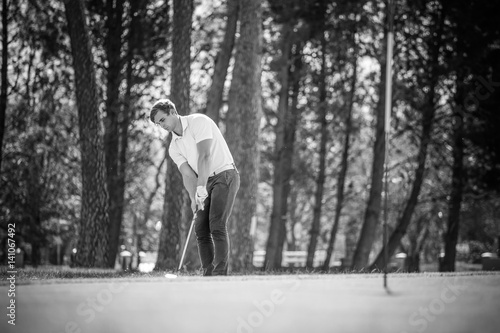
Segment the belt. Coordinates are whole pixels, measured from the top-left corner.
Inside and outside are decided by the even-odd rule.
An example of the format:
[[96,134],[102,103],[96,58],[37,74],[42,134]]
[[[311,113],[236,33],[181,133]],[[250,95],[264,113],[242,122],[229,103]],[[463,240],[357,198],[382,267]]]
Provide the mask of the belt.
[[236,169],[234,163],[233,163],[222,166],[209,175],[211,177],[212,177],[224,171],[230,170],[232,169]]

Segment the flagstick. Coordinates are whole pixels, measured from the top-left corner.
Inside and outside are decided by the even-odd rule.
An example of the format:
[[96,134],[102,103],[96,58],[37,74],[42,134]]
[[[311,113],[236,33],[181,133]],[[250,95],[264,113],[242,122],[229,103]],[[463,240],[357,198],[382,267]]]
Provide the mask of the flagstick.
[[388,0],[388,9],[387,13],[388,17],[387,51],[386,60],[386,71],[385,94],[385,124],[384,128],[385,140],[384,171],[384,211],[383,232],[384,254],[384,288],[387,288],[387,276],[388,254],[387,244],[388,242],[387,228],[388,208],[388,176],[389,138],[392,103],[392,71],[393,49],[393,20],[394,0]]

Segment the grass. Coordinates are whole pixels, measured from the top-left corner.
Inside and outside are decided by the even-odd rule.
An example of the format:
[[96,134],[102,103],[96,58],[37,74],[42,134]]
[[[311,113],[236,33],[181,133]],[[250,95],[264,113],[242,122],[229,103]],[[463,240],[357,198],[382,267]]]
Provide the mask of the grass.
[[[150,278],[163,278],[167,271],[138,272],[140,271],[124,271],[112,269],[84,268],[71,268],[67,266],[42,266],[35,268],[30,266],[23,268],[16,269],[16,284],[26,284],[35,283],[43,281],[56,280],[81,279],[112,279],[119,278],[127,279]],[[333,273],[324,271],[300,269],[290,269],[271,271],[263,271],[259,269],[244,272],[232,273],[233,276],[254,275],[287,275],[310,274],[318,274]],[[0,266],[0,286],[8,284],[7,277],[10,275],[6,266]],[[202,275],[197,271],[184,271],[181,275],[194,277]]]
[[[90,279],[103,279],[126,278],[151,277],[162,277],[166,272],[156,272],[146,273],[135,271],[125,271],[110,269],[84,268],[71,268],[67,266],[41,266],[37,268],[30,267],[22,268],[18,268],[15,275],[16,277],[16,284],[26,284],[35,283],[41,281],[57,280]],[[0,268],[0,285],[5,285],[8,283],[7,278],[10,275],[5,265]]]
[[[15,275],[17,285],[37,283],[54,283],[81,282],[90,280],[109,279],[139,280],[160,279],[164,277],[166,271],[153,271],[148,273],[136,271],[124,271],[112,269],[82,268],[71,268],[67,266],[41,266],[37,268],[28,266],[24,268],[18,268]],[[336,274],[346,275],[349,274],[379,274],[383,272],[379,271],[368,271],[364,270],[360,271],[332,269],[327,271],[317,269],[293,268],[285,268],[285,269],[273,271],[264,271],[257,269],[250,271],[231,273],[232,276],[265,276],[288,275],[313,275]],[[481,265],[457,262],[456,269],[457,273],[462,273],[467,272],[471,273],[475,272],[480,273],[481,269]],[[6,266],[0,266],[0,286],[10,284],[7,279],[10,275]],[[422,273],[438,273],[437,264],[423,264],[421,268]],[[191,271],[187,272],[182,272],[182,276],[196,277],[202,275],[197,271]],[[401,271],[392,271],[391,274],[409,274]]]

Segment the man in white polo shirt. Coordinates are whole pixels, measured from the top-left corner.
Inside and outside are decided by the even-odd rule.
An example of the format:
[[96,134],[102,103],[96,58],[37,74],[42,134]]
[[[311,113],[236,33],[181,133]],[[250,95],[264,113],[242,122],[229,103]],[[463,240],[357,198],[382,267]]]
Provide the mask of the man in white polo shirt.
[[227,222],[232,210],[235,198],[240,185],[240,178],[227,144],[215,122],[204,114],[193,114],[185,116],[178,115],[175,105],[168,99],[163,99],[156,102],[151,109],[150,116],[151,121],[172,133],[172,139],[169,149],[169,155],[178,167],[182,175],[184,186],[189,194],[191,201],[191,209],[196,212],[195,227],[199,254],[205,276],[218,275],[227,275],[227,268],[229,256],[229,241],[227,229]]

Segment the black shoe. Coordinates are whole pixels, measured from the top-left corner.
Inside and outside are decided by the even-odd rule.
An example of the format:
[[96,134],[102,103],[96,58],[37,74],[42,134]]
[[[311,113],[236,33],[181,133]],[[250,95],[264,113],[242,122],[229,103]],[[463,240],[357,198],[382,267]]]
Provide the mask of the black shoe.
[[226,264],[220,264],[213,270],[212,275],[215,276],[227,276],[228,274],[228,265]]
[[214,267],[211,263],[208,267],[203,269],[203,276],[212,276],[213,274]]

